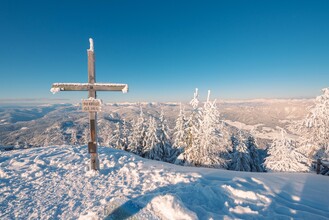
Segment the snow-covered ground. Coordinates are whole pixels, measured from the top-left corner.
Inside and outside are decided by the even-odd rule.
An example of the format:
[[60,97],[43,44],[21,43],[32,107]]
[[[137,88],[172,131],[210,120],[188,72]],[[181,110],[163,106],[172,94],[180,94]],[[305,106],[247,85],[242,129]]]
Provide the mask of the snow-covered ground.
[[238,172],[214,169],[183,167],[156,161],[147,160],[123,151],[115,150],[108,148],[99,148],[99,154],[102,170],[98,173],[87,170],[89,157],[86,146],[73,147],[69,146],[36,148],[6,152],[2,152],[0,158],[0,219],[128,219],[236,219],[329,219],[329,202],[328,177],[314,174],[296,173],[258,173]]

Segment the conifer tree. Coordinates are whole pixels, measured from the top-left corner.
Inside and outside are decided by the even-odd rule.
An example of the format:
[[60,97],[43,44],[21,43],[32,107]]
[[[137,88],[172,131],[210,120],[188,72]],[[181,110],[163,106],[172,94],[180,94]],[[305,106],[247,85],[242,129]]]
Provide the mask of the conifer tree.
[[[185,157],[185,163],[189,165],[211,167],[227,167],[227,160],[226,162],[227,147],[224,141],[220,128],[219,113],[216,104],[216,100],[212,102],[210,100],[210,91],[208,91],[208,96],[203,109],[198,111],[198,115],[197,120],[192,128],[193,133],[193,137],[191,146],[186,149],[184,153]],[[194,99],[190,103],[195,104]],[[196,109],[196,105],[192,108]]]
[[210,100],[210,89],[208,93],[207,101],[205,102],[202,114],[199,132],[198,136],[198,144],[200,148],[201,153],[199,159],[200,159],[199,163],[204,166],[217,167],[226,168],[227,166],[224,156],[227,152],[227,147],[224,142],[222,134],[220,130],[219,112],[216,105],[216,99],[212,103]]
[[140,115],[136,122],[134,120],[132,123],[133,130],[131,135],[130,137],[128,150],[138,155],[142,156],[143,154],[143,150],[146,144],[145,141],[146,130],[147,128],[142,109],[141,107],[140,111]]
[[174,157],[178,158],[176,157],[183,152],[186,148],[188,144],[188,131],[187,120],[186,118],[184,108],[183,110],[182,105],[180,105],[180,111],[178,116],[176,120],[176,123],[174,129],[174,136],[173,149],[175,150],[176,156]]
[[231,170],[240,171],[252,171],[251,168],[252,161],[248,148],[244,142],[237,139],[234,139],[234,144],[235,146],[234,151],[232,157],[230,168]]
[[175,162],[175,164],[184,165],[194,165],[192,164],[191,163],[193,157],[194,159],[197,155],[197,152],[195,152],[195,147],[198,133],[199,129],[200,119],[201,113],[201,109],[199,106],[199,100],[198,89],[196,88],[194,95],[190,103],[192,107],[192,111],[186,123],[187,128],[186,145],[183,150],[183,154],[182,152],[178,157]]
[[110,147],[122,150],[126,150],[126,148],[124,140],[122,125],[120,121],[115,124],[116,126],[117,127],[113,130],[113,134],[110,140],[109,145]]
[[169,162],[173,162],[175,158],[176,154],[174,149],[172,147],[171,141],[169,135],[169,129],[167,121],[164,116],[164,114],[162,110],[159,119],[158,129],[159,148],[161,148],[162,155],[160,155],[162,161]]
[[194,142],[196,141],[199,130],[201,118],[202,110],[203,109],[199,107],[199,98],[198,91],[197,87],[193,98],[190,102],[190,103],[192,107],[192,111],[189,118],[188,119],[187,123],[188,129],[187,145],[186,150],[193,147]]
[[130,133],[129,122],[128,124],[124,118],[122,128],[123,129],[122,133],[123,135],[122,139],[122,143],[124,147],[125,152],[126,151],[128,150],[129,142]]
[[261,165],[260,157],[258,153],[258,149],[257,145],[255,141],[255,139],[252,135],[248,135],[245,141],[244,141],[247,148],[248,149],[251,160],[251,165],[250,163],[251,168],[250,172],[263,172],[263,169]]
[[149,122],[149,124],[146,131],[145,140],[145,146],[143,149],[143,157],[150,159],[159,160],[161,160],[164,153],[162,148],[160,146],[160,141],[158,135],[158,131],[156,122],[154,117],[150,117]]
[[322,88],[323,94],[317,97],[316,96],[315,105],[310,111],[305,120],[303,121],[301,129],[304,135],[305,135],[300,148],[299,147],[299,151],[303,153],[311,160],[320,158],[325,159],[329,159],[329,88]]
[[268,171],[287,172],[305,172],[309,171],[309,166],[306,165],[307,159],[304,155],[297,151],[296,146],[296,142],[288,138],[286,132],[282,130],[281,138],[274,140],[274,141],[268,150],[268,157],[266,157],[264,164]]

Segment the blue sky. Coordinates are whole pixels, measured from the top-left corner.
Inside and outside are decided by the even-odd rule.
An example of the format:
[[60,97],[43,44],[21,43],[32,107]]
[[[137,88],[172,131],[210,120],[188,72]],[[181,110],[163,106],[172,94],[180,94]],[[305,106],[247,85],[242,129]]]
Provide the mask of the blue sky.
[[53,95],[49,92],[52,82],[87,82],[87,52],[90,36],[95,40],[96,66],[97,82],[107,82],[128,83],[131,91],[127,94],[108,92],[99,93],[99,97],[107,101],[188,101],[193,95],[194,88],[199,87],[201,97],[205,98],[208,89],[212,90],[213,97],[219,99],[280,98],[289,98],[312,97],[320,94],[321,88],[329,86],[329,1],[275,0],[258,1],[234,0],[217,1],[169,0],[143,0],[73,1],[31,1],[1,0],[0,5],[0,50],[0,71],[1,77],[0,100],[9,99],[67,99],[71,101],[77,101],[88,96],[86,92],[64,92]]

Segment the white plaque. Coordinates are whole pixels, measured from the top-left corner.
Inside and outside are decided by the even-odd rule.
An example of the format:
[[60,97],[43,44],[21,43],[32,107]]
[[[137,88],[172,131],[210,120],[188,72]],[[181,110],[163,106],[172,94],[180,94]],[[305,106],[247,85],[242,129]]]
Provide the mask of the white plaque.
[[99,99],[83,99],[82,102],[82,111],[85,112],[99,112],[101,111],[101,107],[102,101]]

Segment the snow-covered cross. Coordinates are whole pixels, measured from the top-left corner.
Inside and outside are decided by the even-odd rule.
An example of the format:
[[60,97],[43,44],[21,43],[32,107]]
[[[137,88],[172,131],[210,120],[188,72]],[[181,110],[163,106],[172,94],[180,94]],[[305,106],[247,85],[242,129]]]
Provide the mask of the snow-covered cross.
[[[95,72],[95,60],[93,39],[90,37],[90,47],[87,51],[88,55],[88,83],[56,83],[52,84],[51,92],[55,93],[61,91],[88,91],[89,94],[88,97],[90,101],[89,103],[92,105],[99,103],[101,101],[96,99],[96,91],[121,91],[124,93],[128,92],[128,84],[102,83],[96,83]],[[91,170],[99,170],[99,164],[97,150],[97,114],[98,108],[89,109],[91,110],[86,110],[89,112],[90,130],[90,140],[88,144],[88,150],[91,155]]]

